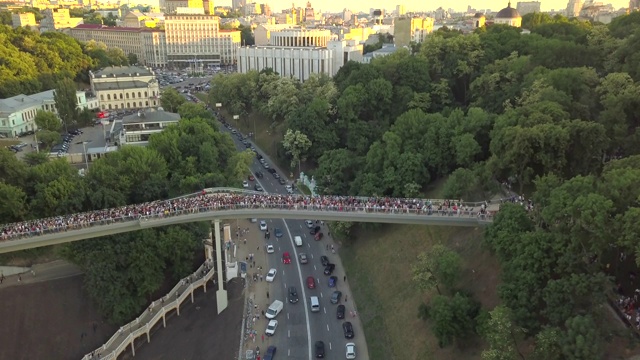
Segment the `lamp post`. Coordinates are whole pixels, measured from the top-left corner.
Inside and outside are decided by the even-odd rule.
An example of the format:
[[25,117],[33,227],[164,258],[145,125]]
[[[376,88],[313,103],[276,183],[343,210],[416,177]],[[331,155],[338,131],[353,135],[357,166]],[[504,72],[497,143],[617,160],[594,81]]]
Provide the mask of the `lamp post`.
[[240,119],[239,115],[233,115],[233,118],[236,122],[236,127],[240,126],[239,125],[239,117]]
[[220,114],[220,110],[222,106],[222,103],[216,103],[215,105],[218,113],[218,117]]
[[88,160],[86,148],[86,144],[90,143],[92,141],[90,140],[88,141],[75,142],[77,143],[75,144],[82,144],[83,148],[84,159],[85,165],[85,170],[88,170]]

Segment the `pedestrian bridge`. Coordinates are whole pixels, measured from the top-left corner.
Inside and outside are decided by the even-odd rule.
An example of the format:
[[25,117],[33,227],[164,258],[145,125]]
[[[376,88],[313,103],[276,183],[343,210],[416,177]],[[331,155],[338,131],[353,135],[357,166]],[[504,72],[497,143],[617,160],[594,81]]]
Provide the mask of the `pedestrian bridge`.
[[[81,214],[74,214],[66,217],[66,225],[22,233],[18,236],[5,236],[0,243],[0,253],[4,253],[82,240],[150,228],[194,222],[246,218],[275,219],[288,219],[359,222],[475,227],[491,224],[495,210],[480,211],[482,203],[466,203],[454,208],[448,207],[432,206],[433,210],[425,210],[425,207],[415,208],[377,208],[360,205],[317,205],[296,203],[270,202],[269,194],[228,188],[216,188],[178,198],[183,199],[199,196],[212,196],[229,193],[234,195],[234,202],[207,206],[197,203],[191,206],[183,206],[178,209],[164,208],[149,215],[135,216],[117,216],[95,221],[86,221],[75,225],[71,219],[79,218]],[[127,208],[156,206],[165,205],[176,199],[140,205],[133,205]],[[243,197],[254,199],[264,197],[259,204],[246,202]],[[447,200],[419,200],[431,204],[442,204]],[[115,209],[101,210],[102,213],[120,213]],[[417,200],[406,199],[409,203]],[[51,223],[43,219],[41,223]]]

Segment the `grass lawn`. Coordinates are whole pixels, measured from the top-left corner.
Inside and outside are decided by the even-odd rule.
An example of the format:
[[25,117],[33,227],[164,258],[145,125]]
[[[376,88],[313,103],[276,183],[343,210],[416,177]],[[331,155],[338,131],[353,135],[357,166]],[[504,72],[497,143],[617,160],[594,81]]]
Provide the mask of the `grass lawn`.
[[352,237],[355,241],[342,247],[340,251],[365,331],[371,359],[479,359],[482,346],[481,340],[471,337],[462,344],[440,349],[434,336],[430,332],[428,324],[417,318],[419,305],[431,296],[414,287],[410,267],[418,253],[429,250],[432,245],[441,243],[459,252],[465,262],[460,286],[474,294],[485,308],[492,309],[498,302],[495,289],[499,279],[499,267],[495,259],[481,248],[482,229],[424,226],[397,225],[357,231]]

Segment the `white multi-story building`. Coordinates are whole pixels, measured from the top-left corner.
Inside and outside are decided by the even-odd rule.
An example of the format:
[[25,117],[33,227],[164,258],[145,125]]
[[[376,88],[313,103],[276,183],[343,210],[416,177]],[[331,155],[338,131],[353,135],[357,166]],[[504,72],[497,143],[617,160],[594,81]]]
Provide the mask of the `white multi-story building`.
[[306,29],[300,26],[295,25],[283,24],[271,25],[263,24],[256,27],[254,31],[255,42],[256,46],[269,46],[292,47],[326,47],[328,43],[332,38],[331,30],[311,29]]
[[90,78],[92,91],[97,96],[101,110],[136,109],[155,107],[159,106],[159,96],[160,94],[159,85],[153,71],[145,67],[131,66],[127,67],[123,66],[109,67],[96,72],[90,72]]
[[122,120],[122,128],[119,134],[119,145],[138,145],[147,146],[150,136],[162,131],[169,126],[178,123],[181,118],[179,114],[156,109],[148,109],[144,111],[140,111],[136,114],[125,116]]
[[174,15],[166,15],[165,20],[165,30],[167,62],[178,67],[188,67],[195,63],[216,66],[223,64],[233,64],[236,59],[238,49],[241,43],[240,31],[220,31],[219,26],[219,17],[211,15],[178,13]]
[[327,43],[325,47],[309,46],[253,46],[240,48],[238,59],[238,72],[245,73],[252,70],[260,71],[269,67],[282,76],[293,77],[305,82],[313,74],[325,74],[332,77],[347,61],[362,61],[363,46],[354,41],[342,40],[343,41],[334,40]]
[[[5,99],[0,99],[0,134],[6,137],[16,137],[29,131],[33,131],[37,130],[37,126],[34,121],[37,111],[42,110],[57,113],[54,97],[54,90],[47,91],[31,95],[19,95]],[[76,92],[78,108],[82,109],[86,108],[91,109],[95,108],[95,103],[90,100],[83,91]]]
[[38,25],[36,22],[34,14],[30,12],[25,13],[11,14],[12,24],[14,28],[29,26],[32,27],[37,27]]

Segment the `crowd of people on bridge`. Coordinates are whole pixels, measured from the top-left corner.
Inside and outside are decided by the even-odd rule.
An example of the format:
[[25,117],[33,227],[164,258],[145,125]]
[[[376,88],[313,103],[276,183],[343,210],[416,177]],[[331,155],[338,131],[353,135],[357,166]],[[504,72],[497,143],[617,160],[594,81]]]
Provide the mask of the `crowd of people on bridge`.
[[253,208],[350,212],[350,211],[429,215],[468,216],[486,217],[494,214],[488,210],[488,203],[466,203],[454,200],[432,200],[384,197],[320,196],[234,193],[210,193],[203,191],[200,193],[189,197],[138,204],[81,213],[76,213],[43,219],[29,220],[23,222],[1,225],[0,238],[4,240],[33,236],[125,221],[135,221],[147,218],[155,218],[182,214],[220,210]]

